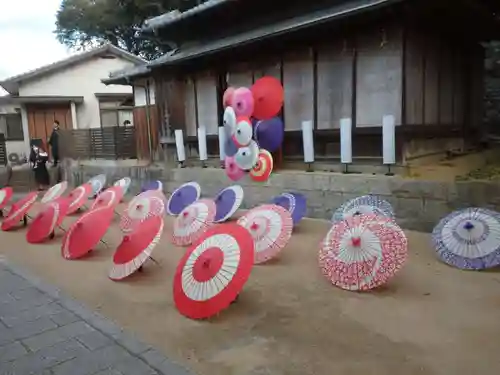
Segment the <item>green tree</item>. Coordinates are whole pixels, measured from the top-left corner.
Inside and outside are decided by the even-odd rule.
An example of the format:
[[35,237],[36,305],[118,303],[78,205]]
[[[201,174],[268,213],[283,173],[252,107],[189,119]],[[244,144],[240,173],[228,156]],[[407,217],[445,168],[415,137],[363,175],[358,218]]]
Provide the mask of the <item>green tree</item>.
[[55,34],[61,43],[77,50],[84,50],[105,43],[111,43],[139,56],[149,59],[155,58],[169,50],[169,46],[159,41],[144,37],[138,30],[146,19],[160,15],[174,9],[184,10],[194,6],[203,1],[197,0],[62,0],[60,8],[57,13]]

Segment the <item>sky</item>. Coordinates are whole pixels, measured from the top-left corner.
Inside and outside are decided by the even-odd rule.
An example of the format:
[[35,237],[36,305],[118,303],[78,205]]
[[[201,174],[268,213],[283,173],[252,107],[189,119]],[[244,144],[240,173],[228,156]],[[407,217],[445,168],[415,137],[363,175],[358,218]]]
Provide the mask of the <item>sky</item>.
[[[0,80],[15,75],[20,74],[68,57],[70,53],[67,48],[62,45],[57,41],[53,32],[55,28],[55,15],[59,7],[60,0],[3,0],[0,9]],[[6,94],[0,87],[0,95]]]

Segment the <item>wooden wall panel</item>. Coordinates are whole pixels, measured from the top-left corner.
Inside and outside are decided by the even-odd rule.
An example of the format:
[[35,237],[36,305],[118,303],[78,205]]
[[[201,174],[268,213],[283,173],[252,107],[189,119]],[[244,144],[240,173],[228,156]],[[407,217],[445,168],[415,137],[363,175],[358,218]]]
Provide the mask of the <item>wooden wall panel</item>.
[[340,126],[340,118],[353,118],[353,72],[354,56],[355,52],[353,42],[345,40],[327,45],[322,45],[317,48],[317,114],[318,112],[317,125],[317,129],[338,129]]
[[413,30],[408,30],[405,36],[405,80],[406,84],[405,91],[405,116],[406,124],[411,125],[420,125],[424,124],[424,90],[425,52],[425,41],[420,32]]
[[311,49],[305,49],[294,53],[290,53],[284,56],[283,63],[283,84],[285,92],[284,109],[284,119],[285,131],[293,131],[300,130],[302,121],[314,121],[314,69],[313,54]]
[[[142,106],[133,108],[133,117],[135,129],[137,155],[138,159],[150,159],[148,128],[146,106]],[[151,136],[152,152],[154,152],[159,147],[160,122],[158,117],[159,111],[158,107],[152,104],[149,108],[150,124],[149,128]]]
[[236,88],[241,87],[250,87],[253,83],[253,72],[249,64],[237,64],[229,69],[227,73],[227,86],[231,86]]
[[53,129],[54,120],[58,120],[60,124],[60,129],[72,129],[72,123],[70,107],[69,105],[28,105],[27,108],[28,121],[29,137],[31,139],[38,138],[43,140],[45,149],[50,152],[49,148],[47,146],[47,141]]
[[454,86],[453,77],[454,56],[453,49],[449,46],[450,42],[444,42],[440,49],[440,63],[439,86],[439,125],[449,125],[453,124],[453,92]]
[[358,37],[357,44],[356,91],[356,127],[366,127],[381,126],[383,115],[393,115],[397,124],[401,124],[402,92],[402,58],[403,48],[401,27],[391,27],[384,30],[375,30],[371,33],[366,31]]
[[466,93],[465,86],[465,76],[464,72],[465,66],[464,57],[460,50],[455,50],[454,53],[453,78],[453,82],[454,86],[453,91],[453,123],[463,125],[465,121],[465,112],[466,102],[465,97]]
[[195,80],[190,78],[186,81],[184,94],[185,94],[185,103],[184,107],[185,115],[185,136],[197,136],[197,123],[196,100],[196,93]]
[[440,65],[440,42],[438,38],[426,37],[425,42],[425,97],[424,106],[425,110],[424,119],[425,124],[430,125],[437,125],[439,122],[439,87]]
[[271,76],[281,80],[281,74],[282,64],[280,56],[275,58],[271,58],[267,60],[261,61],[256,63],[253,75],[255,80],[265,76]]
[[197,118],[198,126],[204,126],[206,130],[207,135],[218,135],[218,114],[217,91],[217,79],[215,75],[209,72],[198,75],[196,78],[196,89],[197,111]]

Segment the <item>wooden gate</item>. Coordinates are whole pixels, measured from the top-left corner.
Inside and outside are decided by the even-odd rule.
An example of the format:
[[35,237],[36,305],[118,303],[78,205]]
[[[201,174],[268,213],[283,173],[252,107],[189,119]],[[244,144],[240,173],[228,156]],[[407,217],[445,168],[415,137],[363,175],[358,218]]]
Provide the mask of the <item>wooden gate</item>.
[[55,120],[59,121],[61,129],[73,129],[71,113],[69,104],[59,105],[54,105],[31,105],[27,107],[29,135],[30,139],[41,139],[47,151],[51,152],[47,146],[47,142],[53,129],[53,125]]

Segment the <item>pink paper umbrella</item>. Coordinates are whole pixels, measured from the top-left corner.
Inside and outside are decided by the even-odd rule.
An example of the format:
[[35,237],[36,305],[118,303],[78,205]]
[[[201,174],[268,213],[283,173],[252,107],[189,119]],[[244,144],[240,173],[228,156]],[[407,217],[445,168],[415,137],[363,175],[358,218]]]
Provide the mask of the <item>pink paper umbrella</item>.
[[237,181],[244,177],[245,173],[241,168],[236,165],[235,158],[233,157],[226,156],[225,159],[225,170],[227,177],[233,181]]
[[319,266],[324,276],[336,286],[346,290],[352,290],[360,291],[372,289],[385,283],[397,273],[407,259],[407,239],[402,229],[388,217],[370,215],[358,215],[350,217],[333,225],[322,242],[319,254]]
[[293,222],[290,212],[283,207],[271,204],[264,204],[249,211],[244,215],[238,219],[237,223],[247,229],[253,237],[255,244],[255,257],[254,264],[262,263],[277,256],[290,240],[293,228]]
[[213,200],[207,199],[200,199],[184,209],[174,221],[171,240],[173,244],[180,246],[188,246],[198,240],[213,223],[216,215],[216,205]]
[[125,233],[131,232],[144,221],[151,217],[164,215],[166,198],[162,192],[158,190],[148,190],[134,197],[121,216],[120,225],[120,229]]

